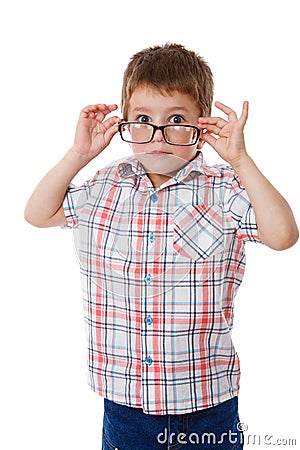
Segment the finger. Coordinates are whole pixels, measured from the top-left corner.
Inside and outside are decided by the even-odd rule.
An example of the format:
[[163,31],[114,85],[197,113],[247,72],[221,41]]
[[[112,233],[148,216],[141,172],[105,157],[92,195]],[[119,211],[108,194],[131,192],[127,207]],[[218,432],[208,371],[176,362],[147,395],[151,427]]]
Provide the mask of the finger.
[[92,104],[94,105],[89,105],[83,108],[82,111],[88,112],[90,111],[94,111],[98,109],[99,110],[113,110],[117,109],[118,106],[115,104],[109,104],[111,105],[103,104]]
[[[83,119],[90,118],[94,119],[97,114],[98,114],[100,109],[104,110],[108,108],[107,107],[106,105],[89,105],[87,106],[81,110],[80,115],[80,119]],[[108,109],[106,113],[108,113],[109,110]]]
[[107,130],[112,127],[116,128],[116,131],[118,131],[118,127],[117,126],[121,121],[121,120],[118,116],[114,116],[107,119],[103,122],[103,125],[105,128]]
[[119,107],[115,104],[109,104],[111,105],[103,104],[98,104],[100,105],[95,105],[99,108],[97,109],[103,113],[108,114],[113,111],[117,109]]
[[[107,121],[105,121],[105,126],[109,126],[108,127],[105,133],[105,137],[107,141],[107,143],[109,143],[114,135],[118,133],[118,126],[117,126],[119,122],[120,121],[118,117],[113,118],[107,119]],[[116,120],[113,120],[114,119]]]
[[118,109],[118,105],[116,104],[110,104],[112,105],[108,105],[108,108],[111,110],[109,111],[113,111],[117,109]]
[[205,142],[206,142],[213,147],[216,145],[217,139],[210,135],[212,134],[209,133],[203,133],[201,137],[201,140]]
[[241,116],[240,116],[239,121],[243,127],[244,125],[245,127],[246,122],[248,118],[249,107],[249,103],[248,101],[244,101],[243,103],[243,107]]
[[117,105],[113,104],[114,105],[101,104],[97,104],[99,105],[94,105],[95,107],[94,111],[93,111],[95,114],[96,115],[100,113],[106,115],[117,109]]
[[92,118],[98,115],[102,116],[102,121],[104,117],[104,116],[117,109],[119,107],[115,104],[108,105],[106,104],[95,104],[93,105],[89,105],[82,109],[81,113],[81,117],[87,117]]
[[228,124],[229,123],[225,120],[219,117],[207,117],[205,118],[199,118],[198,121],[199,127],[206,128],[208,124],[212,125],[215,125],[221,128]]
[[98,110],[102,110],[107,109],[107,105],[105,104],[92,104],[94,105],[89,105],[83,108],[81,112],[83,112],[87,114],[91,112],[96,112]]
[[234,110],[233,110],[227,106],[220,102],[216,101],[214,105],[228,116],[230,120],[237,120],[237,116]]
[[111,104],[113,105],[97,105],[98,107],[98,112],[96,109],[95,114],[97,120],[103,120],[105,116],[116,110],[119,107],[115,104]]
[[[218,127],[220,126],[207,124],[206,125],[202,127],[208,132],[218,135],[219,135],[223,127]],[[227,125],[227,122],[226,123]]]
[[92,105],[86,108],[92,108],[94,112],[98,110],[102,112],[111,112],[117,109],[118,107],[118,105],[116,104],[108,104],[110,105],[104,104],[95,104],[97,105]]

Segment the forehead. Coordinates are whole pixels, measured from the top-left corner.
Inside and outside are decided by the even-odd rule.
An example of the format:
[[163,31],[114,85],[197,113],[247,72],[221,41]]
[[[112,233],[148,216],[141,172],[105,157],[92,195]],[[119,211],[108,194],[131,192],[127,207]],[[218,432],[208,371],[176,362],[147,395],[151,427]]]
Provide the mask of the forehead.
[[130,113],[143,110],[143,112],[161,110],[172,110],[176,111],[178,109],[186,110],[191,113],[199,114],[200,109],[197,102],[188,94],[177,91],[165,92],[161,92],[154,88],[148,86],[144,87],[139,87],[134,90],[130,98],[128,112]]

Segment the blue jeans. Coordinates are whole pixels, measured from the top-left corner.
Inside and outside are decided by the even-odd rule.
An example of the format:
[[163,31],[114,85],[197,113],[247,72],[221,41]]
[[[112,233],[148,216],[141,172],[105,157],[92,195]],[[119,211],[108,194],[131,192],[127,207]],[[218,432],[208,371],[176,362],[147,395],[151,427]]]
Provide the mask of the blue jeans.
[[104,399],[104,411],[102,437],[102,450],[194,450],[199,449],[222,450],[243,450],[243,433],[239,431],[238,398],[234,397],[230,400],[223,402],[215,407],[186,414],[172,415],[151,415],[143,413],[142,409],[124,406]]

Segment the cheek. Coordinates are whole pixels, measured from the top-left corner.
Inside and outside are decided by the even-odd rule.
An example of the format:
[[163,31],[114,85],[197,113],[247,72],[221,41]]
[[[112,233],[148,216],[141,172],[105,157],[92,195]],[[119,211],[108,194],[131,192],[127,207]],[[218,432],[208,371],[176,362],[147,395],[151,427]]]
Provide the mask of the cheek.
[[174,153],[174,155],[183,160],[188,161],[192,160],[195,157],[197,150],[196,146],[195,146],[191,148],[187,147],[176,148],[176,150]]
[[144,153],[146,152],[145,147],[143,144],[129,144],[130,147],[134,154]]

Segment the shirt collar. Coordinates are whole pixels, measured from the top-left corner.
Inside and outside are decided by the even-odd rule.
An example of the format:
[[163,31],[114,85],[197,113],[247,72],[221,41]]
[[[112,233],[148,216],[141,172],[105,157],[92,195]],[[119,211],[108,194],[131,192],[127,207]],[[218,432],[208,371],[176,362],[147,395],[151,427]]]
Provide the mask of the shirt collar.
[[143,167],[141,163],[136,159],[134,155],[132,155],[122,160],[118,163],[117,167],[120,177],[125,178],[132,176],[134,174],[138,176],[145,174],[144,168]]
[[[202,152],[199,152],[198,156],[181,169],[178,172],[173,178],[178,182],[182,181],[188,177],[192,172],[197,172],[209,176],[214,176],[221,177],[221,171],[220,166],[208,166],[204,160]],[[117,167],[120,177],[124,178],[132,176],[134,174],[138,176],[141,176],[145,174],[144,166],[139,162],[134,155],[122,160],[118,163]]]
[[216,166],[208,166],[204,160],[202,152],[199,152],[198,156],[194,159],[191,161],[176,174],[174,178],[178,181],[182,181],[186,178],[193,172],[197,172],[201,174],[203,174],[207,176],[221,176],[221,171],[220,167]]

